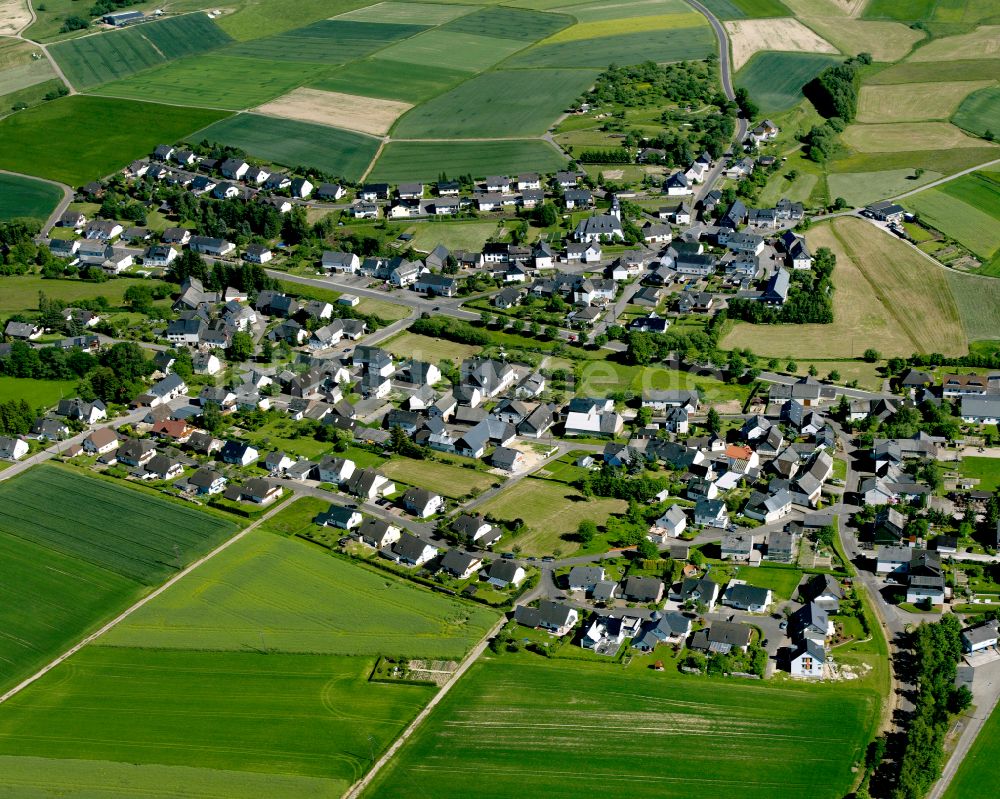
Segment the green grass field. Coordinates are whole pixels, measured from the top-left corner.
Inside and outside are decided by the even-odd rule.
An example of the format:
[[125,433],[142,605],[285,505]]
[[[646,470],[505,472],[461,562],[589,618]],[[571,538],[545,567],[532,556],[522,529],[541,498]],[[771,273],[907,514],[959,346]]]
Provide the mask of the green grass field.
[[383,60],[415,64],[420,70],[429,63],[439,68],[475,73],[488,68],[527,46],[526,42],[516,39],[486,36],[439,28],[435,28],[381,50],[373,56],[378,62]]
[[0,221],[23,218],[45,221],[62,199],[62,190],[52,184],[16,175],[0,174]]
[[652,15],[677,14],[689,14],[692,8],[682,0],[637,0],[611,3],[583,1],[579,3],[552,2],[551,8],[561,8],[563,13],[569,13],[581,23],[596,21],[625,19]]
[[843,197],[851,207],[858,207],[880,199],[905,193],[942,177],[942,173],[927,169],[918,177],[914,169],[906,168],[902,169],[853,173],[832,173],[827,176],[830,198]]
[[979,60],[964,60],[944,62],[901,62],[865,77],[864,84],[869,85],[917,83],[933,81],[962,81],[1000,79],[1000,59],[983,59]]
[[542,135],[556,118],[569,107],[578,96],[592,85],[597,73],[584,70],[539,70],[493,71],[482,74],[411,110],[398,121],[393,132],[395,138],[480,138]]
[[445,658],[462,656],[498,618],[490,610],[415,587],[409,582],[332,557],[311,544],[257,529],[171,588],[102,638],[101,644],[117,647],[242,651],[263,649],[282,652],[368,656],[381,654]]
[[978,479],[977,490],[994,492],[1000,485],[1000,461],[986,457],[967,456],[962,458],[959,469],[960,473],[964,477]]
[[441,25],[474,10],[474,6],[449,5],[427,2],[397,2],[393,0],[387,0],[339,15],[338,20],[349,20],[379,23],[404,23],[424,25]]
[[916,195],[904,201],[907,206],[920,214],[921,219],[959,242],[986,261],[991,260],[1000,248],[1000,179],[983,172],[975,172]]
[[0,377],[0,402],[16,399],[24,399],[35,409],[47,409],[57,404],[60,399],[75,396],[75,390],[79,381],[73,380],[38,380],[27,378]]
[[84,89],[129,76],[152,67],[183,57],[200,54],[232,42],[231,38],[203,13],[195,13],[148,23],[98,35],[92,35],[70,40],[53,45],[50,51],[75,89]]
[[540,140],[511,140],[492,142],[391,142],[387,144],[369,176],[373,180],[396,182],[408,180],[435,180],[442,172],[452,177],[467,173],[479,178],[494,174],[514,174],[527,171],[551,172],[564,168],[566,161],[553,147]]
[[464,496],[475,490],[484,490],[502,479],[479,470],[467,469],[457,465],[431,461],[415,461],[403,458],[394,458],[384,464],[381,468],[382,473],[400,483],[428,489],[443,496],[456,499]]
[[456,364],[479,353],[482,348],[478,346],[459,343],[404,331],[383,342],[382,346],[398,358],[412,358],[437,364],[444,359],[450,359]]
[[195,107],[234,110],[241,110],[261,104],[315,78],[325,69],[324,65],[237,57],[212,53],[183,59],[100,87],[95,92],[104,96],[140,100],[155,96],[161,102]]
[[341,64],[364,57],[395,42],[412,36],[426,29],[427,25],[420,25],[365,22],[346,20],[324,20],[308,26],[234,45],[226,50],[227,55],[277,61],[307,62],[323,64]]
[[[0,586],[0,692],[33,673],[51,659],[77,642],[90,630],[141,594],[144,587],[134,580],[83,560],[40,545],[8,533],[0,519],[0,564],[4,577]],[[31,601],[30,613],[25,610],[25,601]]]
[[765,52],[756,54],[736,75],[736,85],[747,89],[763,113],[775,113],[788,110],[803,100],[802,87],[827,67],[842,60],[838,57],[819,54]]
[[963,325],[970,342],[1000,340],[1000,280],[986,279],[964,274],[954,270],[945,270],[945,275],[958,308]]
[[1000,136],[1000,87],[992,86],[975,92],[965,98],[952,118],[952,122],[962,128],[983,137],[987,132]]
[[377,151],[378,141],[370,136],[316,124],[252,114],[241,114],[211,125],[190,137],[197,140],[204,138],[238,147],[252,155],[291,167],[302,166],[316,168],[352,181],[359,179]]
[[863,17],[871,19],[889,19],[905,21],[913,21],[930,19],[933,13],[938,0],[870,0],[864,11]]
[[502,6],[490,6],[470,14],[465,15],[443,25],[442,30],[469,34],[491,38],[497,37],[517,40],[524,42],[534,42],[551,35],[572,23],[572,18],[566,15],[554,13],[545,13]]
[[235,532],[236,525],[211,515],[109,482],[51,466],[41,466],[0,484],[0,530],[70,557],[74,557],[147,585],[161,582],[197,556],[205,553]]
[[553,555],[558,550],[565,556],[579,549],[579,543],[563,537],[575,534],[580,521],[591,520],[602,526],[611,513],[623,513],[627,506],[623,500],[603,498],[584,499],[575,488],[562,483],[527,477],[512,488],[490,499],[476,510],[503,520],[524,519],[530,530],[512,539],[511,544],[520,547],[523,555],[530,556]]
[[333,17],[370,4],[368,0],[297,0],[293,3],[283,0],[242,0],[235,13],[220,17],[217,24],[235,39],[243,41],[302,27],[314,22]]
[[439,223],[423,223],[414,225],[409,231],[414,235],[410,243],[413,248],[422,252],[431,252],[438,244],[442,244],[452,250],[460,249],[473,250],[480,249],[497,232],[498,226],[495,222],[469,221]]
[[694,27],[621,34],[592,39],[585,42],[572,41],[537,45],[505,62],[504,66],[512,67],[555,68],[586,68],[603,69],[613,63],[621,65],[638,63],[649,60],[663,62],[702,59],[716,51],[716,41],[708,24]]
[[[36,689],[21,693],[8,702],[0,719],[0,751],[3,755],[121,762],[278,775],[279,783],[293,777],[325,778],[325,796],[337,796],[368,767],[372,752],[382,752],[430,697],[433,687],[368,683],[374,659],[282,654],[199,652],[89,647],[39,682]],[[223,796],[244,796],[240,774],[230,774]],[[158,786],[147,784],[143,795],[159,794]]]
[[[841,799],[855,780],[850,768],[862,755],[877,713],[878,696],[851,686],[796,686],[721,679],[684,678],[675,672],[658,673],[634,664],[627,672],[605,663],[563,662],[508,656],[479,662],[447,696],[364,794],[369,797],[466,797],[469,778],[477,777],[477,796],[508,797],[530,785],[530,795],[575,796],[591,794],[638,797],[690,796],[693,785],[719,799]],[[828,731],[820,742],[810,731],[821,723]],[[622,768],[641,752],[642,766]]]
[[[0,168],[57,180],[75,187],[119,170],[131,160],[149,154],[157,144],[176,141],[226,115],[222,112],[139,102],[125,102],[90,96],[72,96],[46,103],[0,120]],[[115,125],[108,125],[109,119],[115,119]]]
[[37,311],[40,290],[50,298],[72,303],[87,299],[94,299],[100,296],[105,297],[113,309],[121,306],[124,293],[130,286],[142,283],[149,286],[149,281],[138,278],[117,278],[104,283],[96,283],[75,279],[64,279],[52,280],[43,278],[39,275],[25,275],[0,277],[0,316],[21,312]]
[[441,93],[468,77],[467,72],[430,65],[410,64],[386,60],[365,60],[355,62],[313,82],[310,87],[324,90],[415,103],[428,99]]
[[796,569],[788,569],[761,567],[746,567],[740,566],[737,571],[736,577],[751,585],[772,590],[775,601],[786,600],[792,598],[803,574]]
[[994,708],[989,718],[980,730],[971,748],[961,763],[942,799],[965,799],[976,795],[982,791],[984,787],[995,783],[996,775],[996,765],[1000,756],[1000,709]]

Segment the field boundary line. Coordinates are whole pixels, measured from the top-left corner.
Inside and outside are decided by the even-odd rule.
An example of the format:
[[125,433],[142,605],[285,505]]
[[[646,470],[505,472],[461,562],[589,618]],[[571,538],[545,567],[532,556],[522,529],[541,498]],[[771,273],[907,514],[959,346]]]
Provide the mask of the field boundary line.
[[140,599],[117,616],[58,656],[36,672],[19,683],[0,696],[0,705],[9,700],[86,646],[102,636],[199,567],[210,560],[247,535],[279,511],[290,505],[298,498],[294,492],[288,499],[276,505],[254,522],[188,566],[150,593]]
[[1000,158],[998,158],[960,171],[948,176],[943,177],[922,186],[890,198],[893,202],[910,197],[952,181],[993,165],[1000,164]]
[[343,799],[357,799],[379,773],[426,719],[437,705],[465,673],[472,664],[476,662],[490,641],[508,621],[505,614],[499,619],[465,658],[459,667],[417,716],[398,737],[367,773],[363,776],[343,795]]

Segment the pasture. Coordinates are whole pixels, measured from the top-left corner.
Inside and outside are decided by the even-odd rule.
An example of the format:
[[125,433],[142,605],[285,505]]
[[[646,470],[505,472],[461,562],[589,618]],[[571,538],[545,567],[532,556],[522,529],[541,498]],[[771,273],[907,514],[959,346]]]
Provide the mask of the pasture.
[[396,125],[394,138],[493,138],[541,135],[581,94],[592,86],[597,73],[584,70],[537,69],[518,71],[495,71],[484,73],[421,105],[407,113]]
[[426,30],[426,25],[361,22],[338,19],[321,21],[305,27],[243,43],[236,44],[226,49],[226,54],[240,57],[279,61],[304,62],[322,64],[341,64],[363,57],[377,50]]
[[39,410],[51,408],[57,404],[60,399],[74,396],[78,380],[37,380],[30,378],[21,378],[2,376],[0,380],[0,402],[16,399],[24,399],[34,408]]
[[756,53],[762,51],[775,51],[813,53],[837,53],[837,49],[813,31],[794,18],[727,21],[725,26],[730,38],[734,68],[739,69]]
[[[11,535],[0,524],[0,557],[4,578],[0,583],[0,685],[1,692],[31,674],[84,637],[86,633],[141,594],[144,587],[134,580],[83,560]],[[30,601],[30,612],[26,612],[25,601]]]
[[155,585],[177,572],[186,564],[216,546],[236,531],[236,525],[213,515],[105,480],[89,477],[67,469],[43,465],[0,484],[0,531],[53,550],[65,556],[79,559],[145,585]]
[[352,180],[358,180],[378,150],[378,140],[368,136],[327,126],[254,114],[240,114],[203,129],[189,137],[196,140],[206,139],[238,147],[252,155],[291,167],[302,166],[311,167]]
[[602,526],[611,514],[623,513],[628,505],[624,500],[594,497],[589,500],[580,495],[576,489],[565,484],[527,476],[510,489],[492,498],[479,507],[478,511],[496,518],[511,521],[519,518],[525,520],[529,529],[511,541],[526,556],[569,555],[579,549],[580,544],[572,538],[582,520],[591,520]]
[[59,187],[49,183],[25,177],[0,173],[0,222],[20,218],[25,218],[45,221],[62,199],[63,194]]
[[975,276],[962,273],[955,270],[947,269],[945,275],[958,307],[965,330],[970,342],[981,341],[994,341],[1000,338],[1000,280]]
[[946,150],[954,148],[982,148],[982,142],[969,136],[951,124],[942,122],[929,122],[903,123],[853,124],[848,126],[842,134],[843,141],[852,149],[865,153],[897,153],[901,151],[922,150]]
[[898,22],[849,19],[842,16],[801,16],[802,21],[829,42],[845,53],[870,52],[876,61],[883,62],[897,61],[907,55],[916,43],[923,38],[920,32]]
[[300,87],[255,109],[257,113],[325,125],[335,125],[341,128],[376,136],[386,135],[397,118],[411,108],[410,104],[389,100],[378,99],[311,88]]
[[962,761],[949,786],[942,799],[963,799],[977,794],[985,786],[993,784],[996,774],[996,765],[1000,757],[1000,711],[995,707],[987,721],[981,728],[970,749]]
[[864,123],[919,122],[935,120],[947,121],[967,96],[976,91],[993,85],[993,81],[960,81],[956,82],[910,83],[903,90],[899,86],[885,85],[862,86],[859,96],[857,121]]
[[[847,685],[801,686],[702,678],[685,678],[672,671],[660,673],[635,665],[627,671],[606,663],[562,662],[527,656],[480,660],[452,690],[370,786],[365,797],[465,797],[471,774],[478,776],[476,793],[484,797],[508,797],[530,784],[532,795],[575,796],[595,792],[608,796],[659,797],[688,795],[691,784],[708,785],[711,795],[720,799],[769,799],[778,793],[788,799],[840,799],[853,784],[852,766],[862,757],[878,712],[879,698],[874,692]],[[819,722],[830,731],[819,745],[809,731]],[[643,752],[643,768],[621,768],[637,752]]]
[[1000,59],[981,59],[946,62],[917,62],[907,61],[896,64],[865,77],[864,81],[865,85],[902,84],[945,81],[1000,80]]
[[846,218],[812,228],[806,236],[812,251],[824,246],[833,250],[837,256],[837,266],[833,273],[834,295],[834,322],[829,325],[753,325],[738,322],[722,342],[723,347],[748,347],[758,354],[782,358],[857,358],[874,340],[884,356],[908,356],[915,352],[937,352],[958,355],[967,353],[968,344],[959,311],[946,279],[946,270],[932,263],[911,247],[860,219]]
[[448,498],[457,499],[475,491],[480,492],[488,488],[500,479],[485,472],[453,464],[431,461],[416,461],[400,458],[393,458],[381,466],[381,472],[399,483],[427,489]]
[[[222,112],[139,102],[124,102],[89,96],[70,96],[0,119],[0,168],[44,177],[76,187],[119,170],[132,159],[147,155],[158,143],[176,141],[224,116]],[[114,119],[116,124],[108,125],[107,119]]]
[[200,54],[232,42],[230,37],[203,13],[194,13],[166,19],[97,35],[86,36],[51,45],[50,52],[75,88],[84,89],[120,79],[182,57]]
[[990,26],[982,26],[969,33],[938,39],[915,51],[910,60],[916,62],[932,62],[992,58],[1000,57],[1000,24]]
[[100,642],[109,646],[135,648],[283,652],[367,657],[376,655],[448,658],[460,658],[495,623],[496,614],[482,607],[421,589],[404,580],[351,563],[299,539],[289,539],[264,530],[255,530],[117,626]]
[[874,201],[904,193],[943,177],[942,173],[927,169],[918,177],[913,169],[902,169],[852,173],[832,173],[827,176],[830,198],[843,197],[851,207],[858,207]]
[[399,62],[416,65],[420,72],[428,63],[438,68],[475,73],[494,65],[525,47],[526,43],[516,39],[485,36],[440,28],[435,28],[385,48],[372,56],[377,61]]
[[440,94],[468,77],[468,72],[431,65],[423,65],[385,60],[370,59],[355,62],[314,81],[310,87],[318,89],[406,102],[414,104]]
[[989,261],[1000,248],[1000,182],[983,173],[973,173],[906,199],[904,203],[907,207],[919,213],[921,220],[962,244],[982,259]]
[[411,358],[437,364],[446,358],[458,364],[463,360],[473,357],[480,352],[481,347],[407,332],[402,332],[383,343],[383,347],[399,358]]
[[954,124],[979,136],[984,136],[988,132],[996,134],[1000,131],[1000,86],[993,85],[988,88],[983,88],[967,96],[961,103],[952,119]]
[[[983,146],[982,141],[978,147],[966,147],[947,150],[903,150],[896,152],[854,153],[830,162],[828,166],[830,174],[843,173],[868,173],[904,169],[922,168],[929,171],[933,170],[943,174],[949,174],[976,166],[1000,157],[1000,152],[994,146]],[[886,197],[884,191],[879,197]]]
[[[88,647],[27,691],[8,701],[0,718],[0,752],[4,755],[152,764],[299,777],[326,778],[325,795],[338,795],[368,767],[372,752],[381,752],[429,699],[434,687],[368,683],[374,659],[282,654],[163,651],[125,648]],[[222,795],[246,795],[233,786]],[[158,786],[148,785],[144,795],[158,793]],[[237,787],[241,775],[231,775]]]
[[622,65],[638,63],[649,60],[660,63],[700,59],[718,51],[716,41],[707,23],[695,27],[621,34],[592,39],[584,44],[577,42],[561,42],[537,45],[517,55],[503,65],[508,67],[557,68],[583,68],[604,69],[611,63]]
[[324,69],[323,65],[234,57],[217,53],[188,58],[101,86],[94,92],[105,96],[138,99],[154,97],[163,102],[189,106],[233,110],[241,110],[258,105],[280,95],[320,74]]
[[827,67],[841,60],[831,56],[805,53],[763,52],[756,55],[737,73],[735,81],[737,86],[745,88],[765,113],[785,111],[800,103],[804,98],[802,87]]
[[481,178],[494,174],[517,173],[527,171],[552,172],[563,168],[566,162],[563,156],[546,142],[539,140],[508,140],[473,142],[412,142],[398,141],[387,144],[368,178],[396,182],[410,180],[435,180],[442,172],[453,176],[468,174]]

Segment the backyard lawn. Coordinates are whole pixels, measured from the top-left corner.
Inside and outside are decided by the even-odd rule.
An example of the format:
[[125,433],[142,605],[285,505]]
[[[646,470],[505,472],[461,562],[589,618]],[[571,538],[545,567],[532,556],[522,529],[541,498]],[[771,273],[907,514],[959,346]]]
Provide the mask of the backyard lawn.
[[995,491],[1000,485],[1000,459],[970,456],[962,458],[959,469],[963,477],[980,480],[976,490]]

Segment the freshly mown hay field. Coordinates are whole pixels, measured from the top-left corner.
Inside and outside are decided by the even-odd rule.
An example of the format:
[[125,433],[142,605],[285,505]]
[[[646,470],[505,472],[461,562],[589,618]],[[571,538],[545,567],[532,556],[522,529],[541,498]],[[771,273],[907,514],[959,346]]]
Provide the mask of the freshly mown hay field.
[[988,132],[996,134],[1000,131],[1000,86],[994,86],[984,88],[971,94],[964,99],[951,120],[954,124],[979,136],[983,136]]
[[37,380],[29,378],[6,377],[0,377],[0,402],[15,399],[24,399],[35,409],[47,409],[57,404],[60,399],[75,396],[75,391],[78,381],[68,380]]
[[242,651],[263,649],[284,652],[355,656],[461,657],[495,622],[498,615],[484,607],[418,588],[408,581],[350,563],[302,540],[286,538],[259,528],[249,534],[135,613],[101,639],[101,644],[114,647]]
[[814,53],[838,53],[837,49],[813,31],[794,18],[760,20],[735,20],[724,23],[731,41],[734,68],[738,69],[756,53],[762,51],[776,51]]
[[0,531],[86,562],[147,585],[157,584],[178,571],[184,564],[209,551],[236,531],[236,525],[213,515],[113,483],[52,466],[40,466],[0,484]]
[[18,218],[29,218],[44,221],[57,206],[63,195],[59,187],[46,182],[16,175],[0,174],[0,221]]
[[440,28],[436,28],[417,35],[379,51],[372,56],[377,61],[401,62],[407,64],[415,64],[420,72],[426,65],[469,73],[475,73],[490,67],[527,46],[525,42],[517,39],[485,36]]
[[254,114],[240,114],[200,130],[190,138],[198,140],[205,138],[241,148],[251,155],[291,167],[300,166],[313,167],[352,181],[360,178],[378,149],[378,141],[372,137],[327,126]]
[[534,70],[501,70],[484,73],[417,107],[405,115],[394,128],[393,135],[399,138],[496,138],[541,135],[562,112],[582,93],[592,86],[597,73],[587,70],[538,69]]
[[414,225],[408,232],[414,234],[410,244],[415,250],[430,253],[439,243],[451,249],[480,250],[489,238],[497,232],[498,227],[496,223],[490,222],[471,221],[463,222],[429,223]]
[[1000,758],[1000,710],[995,708],[989,718],[980,730],[971,748],[962,761],[942,799],[963,799],[974,796],[986,786],[994,783],[996,776],[996,765]]
[[50,51],[74,87],[84,89],[129,76],[137,72],[186,56],[197,55],[230,43],[232,39],[202,12],[175,17],[101,34],[85,36],[52,45]]
[[448,175],[470,174],[480,179],[491,174],[508,173],[514,174],[525,171],[552,172],[563,168],[567,161],[552,147],[542,140],[508,140],[504,141],[461,142],[415,142],[395,141],[387,144],[368,177],[373,180],[396,182],[408,180],[434,180],[443,172]]
[[994,341],[1000,338],[1000,281],[995,278],[1000,277],[1000,273],[994,272],[995,277],[979,277],[948,269],[944,272],[958,307],[966,333],[970,341]]
[[0,0],[0,35],[6,36],[16,34],[31,22],[32,17],[25,0]]
[[802,21],[829,42],[845,53],[869,52],[877,62],[893,62],[906,56],[917,41],[923,38],[921,32],[897,22],[861,20],[832,16],[802,16]]
[[441,25],[474,10],[474,6],[452,5],[418,2],[397,2],[391,0],[381,2],[338,15],[337,20],[350,20],[377,23],[404,23],[422,25]]
[[491,486],[498,478],[494,475],[456,465],[430,461],[413,461],[397,458],[387,462],[379,469],[387,476],[401,483],[427,489],[446,497],[456,499],[464,496],[476,490],[481,491]]
[[862,86],[859,96],[857,122],[868,123],[919,122],[935,120],[947,121],[966,97],[980,89],[993,85],[993,81],[961,81],[953,82],[913,83],[903,88],[893,85],[876,85]]
[[827,67],[842,60],[834,56],[804,53],[762,52],[752,57],[736,76],[736,85],[747,89],[764,114],[788,110],[802,101],[804,97],[802,87]]
[[820,176],[812,173],[800,173],[792,182],[780,175],[772,178],[761,192],[760,197],[760,203],[765,207],[774,206],[781,198],[786,197],[791,201],[807,202],[811,196],[819,181]]
[[1000,59],[988,59],[954,61],[948,62],[913,62],[909,61],[898,63],[864,78],[865,85],[902,84],[943,81],[1000,80]]
[[412,108],[411,104],[390,100],[378,99],[311,88],[300,87],[255,109],[257,113],[325,125],[331,125],[371,135],[383,135],[387,133],[397,118]]
[[[374,659],[254,652],[232,653],[89,647],[6,704],[0,723],[0,754],[21,757],[45,757],[190,767],[279,775],[278,785],[292,777],[325,778],[326,796],[338,795],[369,766],[371,757],[384,749],[433,694],[433,686],[368,683]],[[222,795],[243,796],[238,773],[232,775],[233,784]],[[159,793],[158,786],[148,785],[145,795]]]
[[1000,25],[981,26],[971,33],[938,39],[915,51],[910,60],[916,62],[963,60],[970,59],[995,58],[1000,57]]
[[312,88],[400,101],[414,104],[440,94],[468,77],[468,72],[436,66],[373,59],[354,62],[311,83]]
[[913,168],[870,172],[850,173],[832,173],[827,176],[830,198],[843,197],[851,207],[859,207],[874,201],[908,192],[942,177],[942,173],[926,169],[918,178]]
[[400,358],[406,358],[426,361],[432,363],[437,363],[445,359],[450,359],[456,364],[479,353],[481,347],[473,345],[459,343],[408,332],[403,332],[383,343],[383,347]]
[[741,19],[748,17],[780,17],[789,15],[789,8],[778,0],[706,0],[702,3],[717,17],[724,20]]
[[[89,631],[142,593],[144,587],[134,580],[83,560],[6,533],[0,521],[0,566],[4,577],[0,585],[0,693],[36,671],[50,660],[76,643]],[[30,612],[25,606],[30,601]]]
[[280,61],[308,62],[324,64],[339,64],[363,57],[394,42],[407,38],[427,29],[427,25],[385,24],[334,19],[321,21],[305,27],[231,46],[226,53],[235,56]]
[[181,105],[233,110],[242,110],[255,106],[279,96],[319,75],[325,69],[324,65],[235,57],[217,53],[186,58],[124,79],[103,85],[93,91],[106,96],[139,99],[154,97],[163,102]]
[[628,504],[623,500],[603,498],[586,499],[574,488],[563,483],[527,477],[512,488],[489,500],[478,508],[478,512],[505,520],[524,519],[530,529],[512,540],[525,556],[541,556],[555,554],[558,549],[564,556],[576,551],[580,545],[574,540],[566,540],[574,535],[581,520],[592,520],[602,526],[611,514],[624,512]]
[[[86,96],[70,96],[0,119],[0,168],[56,180],[75,187],[117,171],[131,160],[149,154],[158,143],[176,141],[226,115],[222,112],[139,102],[125,102]],[[109,119],[115,119],[115,125],[108,125]]]
[[843,141],[852,149],[865,153],[894,153],[911,150],[946,150],[954,148],[982,148],[982,141],[969,136],[951,124],[939,122],[924,122],[918,123],[854,124],[848,126],[842,134]]
[[605,69],[610,63],[633,64],[648,60],[663,62],[703,59],[716,51],[716,41],[710,27],[706,23],[695,27],[613,35],[590,40],[586,42],[564,42],[537,45],[510,59],[504,66],[543,68],[582,68]]
[[1000,248],[1000,180],[981,172],[967,175],[913,196],[903,201],[907,207],[919,213],[920,219],[958,242],[986,261],[991,260]]
[[116,278],[104,283],[96,283],[74,279],[62,279],[56,280],[46,279],[38,275],[25,275],[23,276],[4,276],[0,293],[0,314],[7,315],[37,307],[39,292],[43,290],[50,299],[58,299],[70,304],[86,299],[94,299],[99,296],[104,296],[112,307],[121,307],[124,292],[131,286],[140,283],[151,285],[147,280],[136,278]]
[[[487,659],[474,665],[369,787],[365,797],[460,797],[468,794],[469,780],[476,778],[476,793],[484,797],[508,797],[530,784],[532,795],[575,796],[596,792],[609,796],[658,797],[688,795],[693,784],[702,786],[719,799],[765,799],[779,794],[790,799],[840,799],[854,782],[852,767],[862,756],[878,712],[879,698],[875,692],[844,684],[833,686],[776,685],[721,679],[693,678],[634,666],[627,671],[603,663],[563,662],[522,655]],[[644,754],[642,768],[621,768],[638,750]],[[829,730],[821,745],[810,732],[818,722]]]
[[837,265],[833,276],[835,321],[829,325],[753,325],[738,322],[723,341],[725,348],[748,347],[758,354],[774,357],[809,358],[858,357],[874,341],[884,356],[904,356],[928,351],[958,356],[967,352],[968,342],[958,307],[946,279],[946,271],[906,244],[861,219],[846,218],[810,229],[806,238],[813,251],[826,245],[837,254]]

